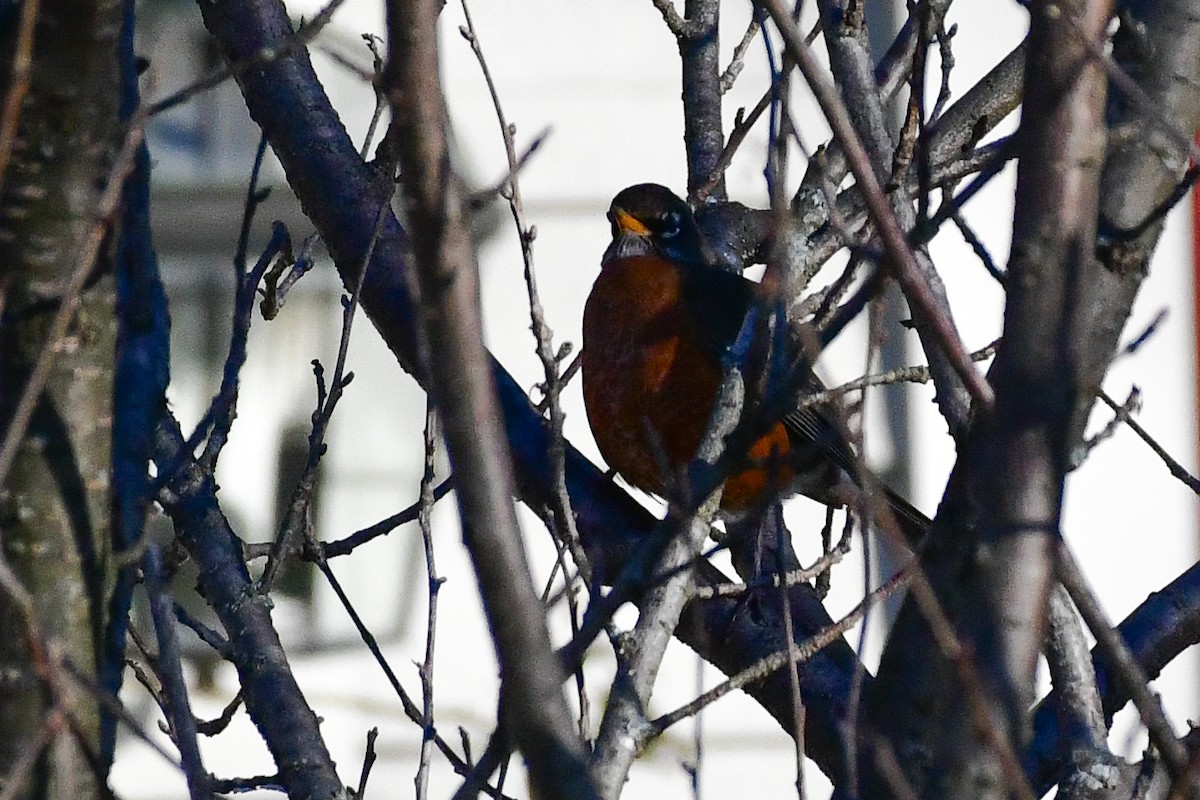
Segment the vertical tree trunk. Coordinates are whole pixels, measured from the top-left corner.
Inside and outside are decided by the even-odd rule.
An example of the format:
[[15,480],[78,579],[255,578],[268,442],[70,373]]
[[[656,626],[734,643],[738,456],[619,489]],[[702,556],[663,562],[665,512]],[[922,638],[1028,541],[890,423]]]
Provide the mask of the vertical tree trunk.
[[[90,759],[98,745],[98,708],[93,698],[45,679],[46,644],[85,674],[94,674],[110,565],[108,541],[112,353],[114,344],[113,287],[101,256],[86,284],[79,309],[55,349],[52,372],[36,404],[0,493],[0,533],[4,557],[33,599],[36,624],[46,642],[34,642],[19,607],[7,593],[0,593],[0,717],[5,723],[0,742],[0,774],[4,775],[44,737],[46,744],[19,797],[86,798],[98,794]],[[30,373],[44,348],[63,293],[78,265],[119,138],[118,38],[122,19],[122,4],[113,0],[42,0],[38,13],[27,83],[11,66],[21,53],[20,25],[0,25],[0,99],[23,93],[12,149],[0,179],[0,280],[3,286],[3,316],[0,320],[0,428],[7,436],[20,421],[12,418]],[[55,724],[55,705],[69,713],[70,725]]]

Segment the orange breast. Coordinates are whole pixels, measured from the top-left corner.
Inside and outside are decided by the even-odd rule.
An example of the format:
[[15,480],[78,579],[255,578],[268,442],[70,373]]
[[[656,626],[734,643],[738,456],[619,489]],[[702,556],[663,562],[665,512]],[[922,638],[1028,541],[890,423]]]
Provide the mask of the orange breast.
[[[613,261],[602,270],[585,305],[583,328],[582,377],[585,406],[591,428],[604,459],[634,486],[662,496],[670,473],[677,473],[693,458],[706,429],[722,376],[719,360],[699,336],[697,325],[681,296],[681,277],[677,266],[651,255]],[[767,488],[785,485],[790,476],[784,461],[789,448],[786,431],[781,423],[757,443],[748,457],[753,466],[728,478],[721,506],[727,510],[742,509],[760,499]]]

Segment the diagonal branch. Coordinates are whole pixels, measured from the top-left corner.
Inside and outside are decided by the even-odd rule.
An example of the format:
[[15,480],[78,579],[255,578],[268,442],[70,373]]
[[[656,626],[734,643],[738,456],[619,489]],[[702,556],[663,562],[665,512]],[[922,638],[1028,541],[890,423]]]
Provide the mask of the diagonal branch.
[[172,496],[163,503],[174,523],[179,540],[199,566],[198,585],[227,632],[230,657],[237,668],[245,703],[278,767],[280,778],[291,797],[316,798],[342,798],[347,796],[319,730],[319,719],[303,699],[271,619],[271,599],[257,592],[241,556],[241,544],[218,505],[214,478],[201,469],[189,452],[183,452],[185,442],[176,419],[166,410],[156,432],[155,459],[160,468],[183,462],[167,485]]
[[418,316],[426,358],[439,366],[429,371],[429,388],[441,420],[454,473],[464,536],[472,560],[501,669],[502,722],[525,757],[535,795],[548,798],[587,798],[596,796],[586,771],[582,744],[576,735],[562,688],[565,674],[552,652],[543,606],[535,592],[517,521],[510,481],[511,465],[482,338],[477,269],[462,207],[463,197],[450,165],[446,112],[441,88],[436,24],[440,4],[435,0],[395,0],[387,5],[389,56],[382,79],[393,113],[388,150],[397,156],[411,237],[414,290],[419,295]]
[[[875,176],[882,182],[888,182],[894,147],[893,139],[888,130],[887,110],[873,71],[865,21],[860,6],[834,0],[821,0],[820,6],[831,68],[855,131],[868,155]],[[945,333],[927,323],[930,310],[922,308],[919,300],[909,297],[908,302],[913,308],[916,327],[934,375],[935,399],[956,440],[965,431],[970,407],[970,397],[963,378],[955,374],[952,354],[947,354],[942,339]],[[917,246],[912,251],[912,264],[936,309],[935,313],[957,337],[944,286],[925,249]],[[946,2],[924,4],[912,13],[907,28],[914,34],[900,39],[913,42],[914,52],[922,54],[946,10]],[[907,182],[901,181],[886,197],[895,220],[903,230],[913,230],[918,222]],[[919,165],[909,164],[905,172],[928,175]],[[903,278],[898,276],[907,296],[911,293]],[[914,76],[914,81],[924,82],[924,74]]]
[[983,409],[989,408],[994,400],[992,389],[972,365],[969,354],[948,316],[943,313],[932,289],[924,277],[904,232],[895,217],[872,166],[870,157],[854,129],[845,103],[807,45],[781,0],[758,0],[783,35],[787,51],[802,72],[835,134],[843,143],[852,172],[861,190],[890,261],[890,267],[917,315],[937,340],[953,370],[962,381],[973,400]]

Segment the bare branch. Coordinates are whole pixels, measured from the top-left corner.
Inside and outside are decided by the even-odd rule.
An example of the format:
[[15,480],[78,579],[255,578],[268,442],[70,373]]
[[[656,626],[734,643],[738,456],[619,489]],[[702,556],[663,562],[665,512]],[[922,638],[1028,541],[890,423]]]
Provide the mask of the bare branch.
[[192,800],[207,800],[210,796],[210,777],[204,766],[198,743],[197,723],[193,714],[183,673],[174,612],[164,587],[159,554],[157,548],[150,546],[143,560],[143,571],[158,643],[158,672],[163,685],[164,707],[175,743],[180,752],[181,764],[187,780],[189,794]]
[[[926,551],[939,602],[949,610],[978,670],[984,711],[949,701],[952,685],[973,683],[961,677],[962,664],[922,645],[921,627],[936,628],[925,607],[904,610],[889,643],[872,702],[872,712],[910,781],[921,795],[1007,797],[1015,788],[1007,748],[1023,748],[1052,575],[1052,546],[1057,533],[1069,444],[1065,438],[1073,393],[1080,391],[1079,374],[1063,375],[1064,364],[1075,364],[1072,354],[1089,335],[1076,316],[1079,281],[1092,257],[1097,190],[1104,143],[1103,72],[1090,63],[1070,17],[1098,40],[1103,37],[1110,7],[1102,1],[1035,7],[1027,67],[1016,215],[1003,343],[991,372],[998,402],[991,414],[980,409],[961,454]],[[938,766],[919,754],[933,752]],[[963,540],[968,527],[978,533]]]
[[452,464],[458,478],[457,493],[464,531],[501,667],[504,708],[513,710],[503,721],[526,759],[535,793],[546,798],[596,796],[584,766],[583,747],[576,736],[562,689],[564,673],[552,654],[544,613],[533,588],[512,500],[511,467],[482,336],[478,302],[478,276],[463,216],[462,197],[450,168],[445,109],[441,90],[436,24],[440,4],[434,0],[394,0],[388,3],[389,58],[382,80],[394,115],[387,146],[398,158],[411,233],[415,287],[421,298],[419,319],[426,353],[440,368],[430,371],[430,389],[441,418]]
[[[891,175],[916,175],[919,199],[927,196],[929,172],[929,147],[915,135],[921,124],[916,107],[923,98],[925,52],[947,3],[924,3],[914,9],[908,24],[914,34],[912,83],[917,87],[910,99],[909,128],[913,144],[922,143],[920,158],[893,172],[889,165],[904,159],[900,151],[893,153],[893,140],[888,131],[884,103],[873,72],[863,7],[834,0],[822,0],[819,5],[826,28],[826,44],[830,54],[830,65],[842,95],[849,118],[869,158],[869,163],[878,181],[899,184],[887,197],[896,222],[904,230],[914,229],[919,218],[906,181],[893,181]],[[911,292],[902,275],[896,275],[912,309],[915,326],[934,372],[935,398],[954,438],[959,439],[966,427],[969,404],[969,375],[955,375],[955,354],[945,349],[944,336],[957,337],[944,287],[926,251],[919,246],[911,251],[911,262],[927,292],[936,314],[946,325],[949,331],[930,326],[927,317],[930,312]],[[850,154],[853,145],[840,140],[843,150]],[[897,263],[893,269],[905,269]]]
[[792,659],[799,665],[839,639],[860,620],[870,604],[890,596],[908,584],[911,576],[908,572],[901,572],[875,590],[843,618],[805,641],[790,655],[786,650],[777,652],[756,662],[691,702],[650,722],[651,734],[657,735],[681,720],[693,716],[706,706],[732,691],[746,687],[781,669]]
[[[564,383],[560,373],[560,363],[570,352],[566,344],[560,353],[553,350],[553,334],[546,322],[540,300],[533,258],[533,243],[537,228],[527,225],[518,176],[522,162],[515,151],[515,127],[506,120],[497,90],[472,21],[466,0],[461,1],[467,27],[459,30],[470,44],[485,78],[500,127],[508,164],[508,176],[500,191],[507,198],[521,247],[524,275],[530,307],[531,327],[536,343],[536,351],[543,368],[544,405],[550,416],[550,448],[548,454],[554,477],[553,501],[550,509],[555,522],[553,533],[564,541],[582,574],[587,585],[591,587],[591,569],[580,542],[566,487],[563,428],[564,416],[559,399]],[[538,138],[525,155],[532,153],[542,139]]]
[[[684,138],[687,162],[689,196],[713,175],[724,147],[721,98],[719,16],[720,0],[685,0],[686,23],[683,35],[677,37],[682,66],[682,92],[684,123]],[[719,178],[708,193],[720,200],[725,198],[724,179]]]
[[229,636],[230,656],[238,670],[247,710],[257,725],[280,771],[280,778],[291,795],[299,797],[342,798],[346,795],[320,733],[317,716],[305,701],[288,664],[270,617],[269,600],[256,592],[242,560],[240,543],[217,504],[214,478],[199,469],[190,453],[180,453],[185,443],[177,423],[168,411],[157,432],[155,460],[160,465],[183,463],[169,483],[172,498],[164,503],[176,526],[176,534],[200,567],[198,582]]
[[[411,721],[422,727],[425,736],[423,708],[416,703],[405,689],[380,649],[378,641],[366,626],[330,567],[329,563],[318,556],[316,563],[353,623],[363,642],[381,669],[400,702],[405,715]],[[464,756],[460,757],[446,740],[434,730],[432,734],[432,741],[458,775],[473,774],[470,759],[470,751],[464,737]],[[508,800],[499,789],[481,784],[474,790],[483,791],[497,800]]]
[[744,66],[745,55],[754,39],[760,31],[760,24],[758,18],[753,16],[741,40],[734,50],[729,64],[720,77],[719,84],[722,95],[727,93],[734,85]]
[[422,691],[422,741],[420,751],[418,772],[415,779],[417,800],[425,800],[428,795],[428,782],[432,744],[435,737],[433,694],[434,654],[437,624],[438,597],[443,580],[437,573],[431,525],[431,516],[434,503],[432,488],[437,445],[435,413],[431,401],[426,413],[426,423],[424,437],[424,469],[420,484],[420,509],[419,520],[425,555],[428,601],[424,660],[419,669]]
[[[666,577],[649,588],[639,605],[639,618],[618,665],[617,674],[593,752],[591,773],[605,800],[617,800],[634,759],[638,755],[637,738],[646,725],[645,713],[666,647],[679,621],[694,581],[692,566],[696,561],[709,530],[709,522],[719,507],[722,491],[719,484],[711,494],[702,478],[686,482],[681,502],[675,502],[662,525],[667,541],[655,562],[655,572]],[[754,327],[754,313],[747,316],[736,344],[723,365],[724,372],[708,425],[694,460],[692,475],[704,475],[704,467],[712,468],[724,451],[726,437],[737,424],[744,398],[742,366]],[[695,502],[696,512],[687,510]]]
[[1152,741],[1163,757],[1171,777],[1177,781],[1185,778],[1189,770],[1189,756],[1177,740],[1162,708],[1161,701],[1149,688],[1147,676],[1119,635],[1108,622],[1095,596],[1066,545],[1059,543],[1057,569],[1058,575],[1097,641],[1097,647],[1116,674],[1136,706]]
[[[1061,584],[1057,584],[1051,594],[1048,612],[1048,626],[1045,651],[1052,682],[1061,697],[1059,713],[1068,734],[1062,742],[1062,753],[1077,771],[1090,773],[1097,763],[1112,764],[1117,760],[1107,749],[1107,732],[1102,703],[1086,638],[1077,613],[1068,593]],[[1061,791],[1079,800],[1092,796],[1084,790],[1085,781],[1074,780],[1069,776],[1063,781]]]
[[[913,308],[930,330],[973,399],[983,408],[990,408],[993,402],[992,389],[973,367],[952,322],[945,314],[929,285],[876,177],[869,157],[855,131],[844,102],[806,45],[781,0],[759,0],[783,35],[789,53],[805,77],[835,133],[843,142],[851,167],[891,261],[891,266]],[[951,420],[966,421],[966,408],[959,408],[950,415]]]
[[321,32],[345,0],[331,0],[298,31],[289,31],[289,35],[248,54],[241,60],[222,66],[203,78],[152,104],[147,110],[147,116],[154,116],[187,102],[202,93],[219,85],[230,78],[241,79],[246,73],[287,57],[301,50]]

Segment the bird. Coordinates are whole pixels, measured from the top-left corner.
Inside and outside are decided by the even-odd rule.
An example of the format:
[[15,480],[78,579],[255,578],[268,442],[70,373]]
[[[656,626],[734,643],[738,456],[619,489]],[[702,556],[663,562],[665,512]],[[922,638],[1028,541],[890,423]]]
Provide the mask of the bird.
[[[672,482],[694,457],[706,431],[723,376],[722,355],[732,346],[755,300],[760,284],[719,267],[687,203],[663,185],[644,182],[624,189],[614,197],[607,214],[612,236],[583,310],[581,375],[585,412],[602,458],[630,485],[652,494],[668,498]],[[726,477],[720,503],[721,516],[737,519],[768,506],[775,497],[801,493],[832,507],[861,504],[867,484],[881,509],[870,509],[877,520],[890,516],[912,547],[926,534],[930,520],[905,500],[866,472],[826,408],[801,405],[770,424]],[[805,379],[809,392],[825,388],[811,372]]]

